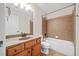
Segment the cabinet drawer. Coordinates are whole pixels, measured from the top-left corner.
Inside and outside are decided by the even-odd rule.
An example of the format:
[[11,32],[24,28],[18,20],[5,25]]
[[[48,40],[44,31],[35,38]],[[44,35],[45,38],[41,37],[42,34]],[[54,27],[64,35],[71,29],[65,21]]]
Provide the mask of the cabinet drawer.
[[20,44],[18,45],[17,45],[7,49],[7,55],[12,56],[24,50],[24,44]]
[[15,55],[16,56],[31,56],[31,49],[29,48]]
[[36,44],[33,48],[32,46],[32,56],[40,56],[41,54],[41,45],[40,44]]
[[19,53],[14,56],[26,56],[25,52],[26,53],[28,52],[23,51]]
[[29,41],[25,43],[25,47],[26,49],[30,47],[31,47],[36,44],[36,40],[32,40],[30,41]]

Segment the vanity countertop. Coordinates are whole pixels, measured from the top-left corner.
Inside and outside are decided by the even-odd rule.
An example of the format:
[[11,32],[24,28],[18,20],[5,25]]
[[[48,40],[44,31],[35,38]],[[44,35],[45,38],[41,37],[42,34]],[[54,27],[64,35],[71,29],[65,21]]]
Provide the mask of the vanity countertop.
[[6,42],[6,47],[17,44],[24,42],[35,39],[36,38],[42,37],[42,35],[34,35],[36,36],[32,35],[31,38],[23,40],[18,40],[23,37],[11,38],[7,39]]

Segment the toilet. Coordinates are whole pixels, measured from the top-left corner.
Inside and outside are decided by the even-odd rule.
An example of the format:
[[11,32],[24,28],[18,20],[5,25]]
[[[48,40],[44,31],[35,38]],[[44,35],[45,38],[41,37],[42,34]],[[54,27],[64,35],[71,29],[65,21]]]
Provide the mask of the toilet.
[[48,55],[50,46],[49,43],[45,42],[42,42],[41,45],[42,49],[42,53],[46,54],[47,55]]

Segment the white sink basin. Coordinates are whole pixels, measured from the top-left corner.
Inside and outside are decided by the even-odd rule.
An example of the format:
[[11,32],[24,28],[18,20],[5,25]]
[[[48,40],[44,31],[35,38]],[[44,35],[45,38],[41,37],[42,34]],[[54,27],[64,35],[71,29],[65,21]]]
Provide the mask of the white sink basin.
[[18,40],[24,40],[32,38],[33,37],[23,37]]

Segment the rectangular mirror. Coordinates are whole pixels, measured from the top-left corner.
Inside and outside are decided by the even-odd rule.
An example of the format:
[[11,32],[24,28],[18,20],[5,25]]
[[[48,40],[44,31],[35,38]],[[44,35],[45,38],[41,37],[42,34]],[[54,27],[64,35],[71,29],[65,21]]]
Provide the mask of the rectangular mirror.
[[[5,34],[8,35],[14,35],[24,33],[31,34],[34,32],[31,33],[31,30],[32,32],[30,25],[31,27],[31,23],[33,15],[32,11],[28,10],[29,11],[26,11],[18,6],[15,6],[15,5],[11,3],[7,3],[6,6],[6,14],[5,27],[6,27],[5,30]],[[32,24],[33,26],[33,23]],[[32,28],[33,30],[33,27]]]

